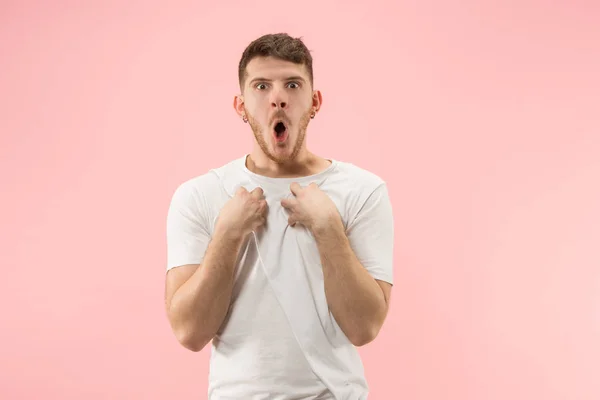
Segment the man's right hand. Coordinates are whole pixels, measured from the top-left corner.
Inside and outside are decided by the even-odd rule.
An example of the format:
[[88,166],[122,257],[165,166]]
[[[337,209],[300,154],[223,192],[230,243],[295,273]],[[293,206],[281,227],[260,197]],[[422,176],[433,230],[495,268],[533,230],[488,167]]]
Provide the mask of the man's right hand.
[[252,192],[248,192],[244,187],[240,187],[236,192],[233,198],[226,203],[221,210],[217,219],[215,229],[229,234],[240,235],[244,237],[251,232],[256,230],[265,224],[268,209],[263,190],[259,187],[255,188]]

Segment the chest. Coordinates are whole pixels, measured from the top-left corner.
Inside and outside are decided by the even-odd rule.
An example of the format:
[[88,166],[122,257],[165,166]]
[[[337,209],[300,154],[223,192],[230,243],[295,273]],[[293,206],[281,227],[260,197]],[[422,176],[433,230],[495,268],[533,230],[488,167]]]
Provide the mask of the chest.
[[[237,263],[237,279],[251,282],[256,274],[253,270],[261,267],[270,279],[278,280],[284,275],[292,281],[299,279],[321,282],[323,277],[320,253],[317,242],[311,232],[299,223],[293,227],[288,224],[289,212],[280,204],[283,199],[294,197],[287,186],[269,187],[263,188],[266,202],[268,206],[266,224],[258,231],[250,234],[240,252]],[[342,219],[345,228],[352,215],[353,197],[346,191],[335,190],[324,185],[321,189],[331,200],[335,205]],[[213,202],[210,212],[212,222],[210,233],[214,232],[215,223],[222,208],[231,198],[224,191],[217,201]],[[243,185],[249,192],[257,186],[249,183]]]

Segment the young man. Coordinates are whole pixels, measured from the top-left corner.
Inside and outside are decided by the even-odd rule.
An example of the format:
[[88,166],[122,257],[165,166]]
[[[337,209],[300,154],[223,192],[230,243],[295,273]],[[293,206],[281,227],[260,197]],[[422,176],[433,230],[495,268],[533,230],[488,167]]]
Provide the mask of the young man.
[[372,341],[381,329],[387,314],[392,283],[393,224],[392,211],[385,182],[374,174],[348,163],[323,158],[310,152],[304,140],[310,120],[320,111],[322,94],[313,88],[312,57],[302,41],[283,34],[261,36],[247,47],[239,63],[240,95],[235,97],[234,108],[243,121],[250,125],[256,143],[250,153],[181,184],[174,193],[167,217],[168,262],[166,281],[166,310],[173,331],[180,344],[193,351],[199,351],[212,341],[208,398],[212,400],[231,399],[366,399],[368,394],[362,363],[356,348]]

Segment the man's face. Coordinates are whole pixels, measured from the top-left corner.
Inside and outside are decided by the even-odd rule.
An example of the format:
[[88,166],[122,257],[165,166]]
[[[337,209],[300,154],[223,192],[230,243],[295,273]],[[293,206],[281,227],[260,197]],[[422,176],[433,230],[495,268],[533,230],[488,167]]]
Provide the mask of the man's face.
[[236,99],[236,110],[246,116],[259,146],[266,156],[277,163],[282,163],[292,160],[304,149],[306,130],[312,115],[318,110],[320,103],[320,93],[312,90],[308,74],[304,66],[270,57],[256,57],[247,64],[247,77],[244,83],[242,100]]

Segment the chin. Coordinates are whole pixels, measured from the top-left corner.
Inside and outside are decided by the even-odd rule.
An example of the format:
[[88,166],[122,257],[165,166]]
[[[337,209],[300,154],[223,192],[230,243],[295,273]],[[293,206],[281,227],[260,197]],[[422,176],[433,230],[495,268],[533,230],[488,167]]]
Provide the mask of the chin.
[[286,143],[286,145],[282,146],[274,144],[270,147],[267,156],[273,161],[280,163],[284,163],[289,161],[295,158],[297,151],[294,151],[294,146]]
[[293,153],[292,149],[290,149],[286,148],[285,150],[280,148],[275,148],[270,151],[270,155],[273,160],[279,163],[283,163],[292,159],[293,157]]

